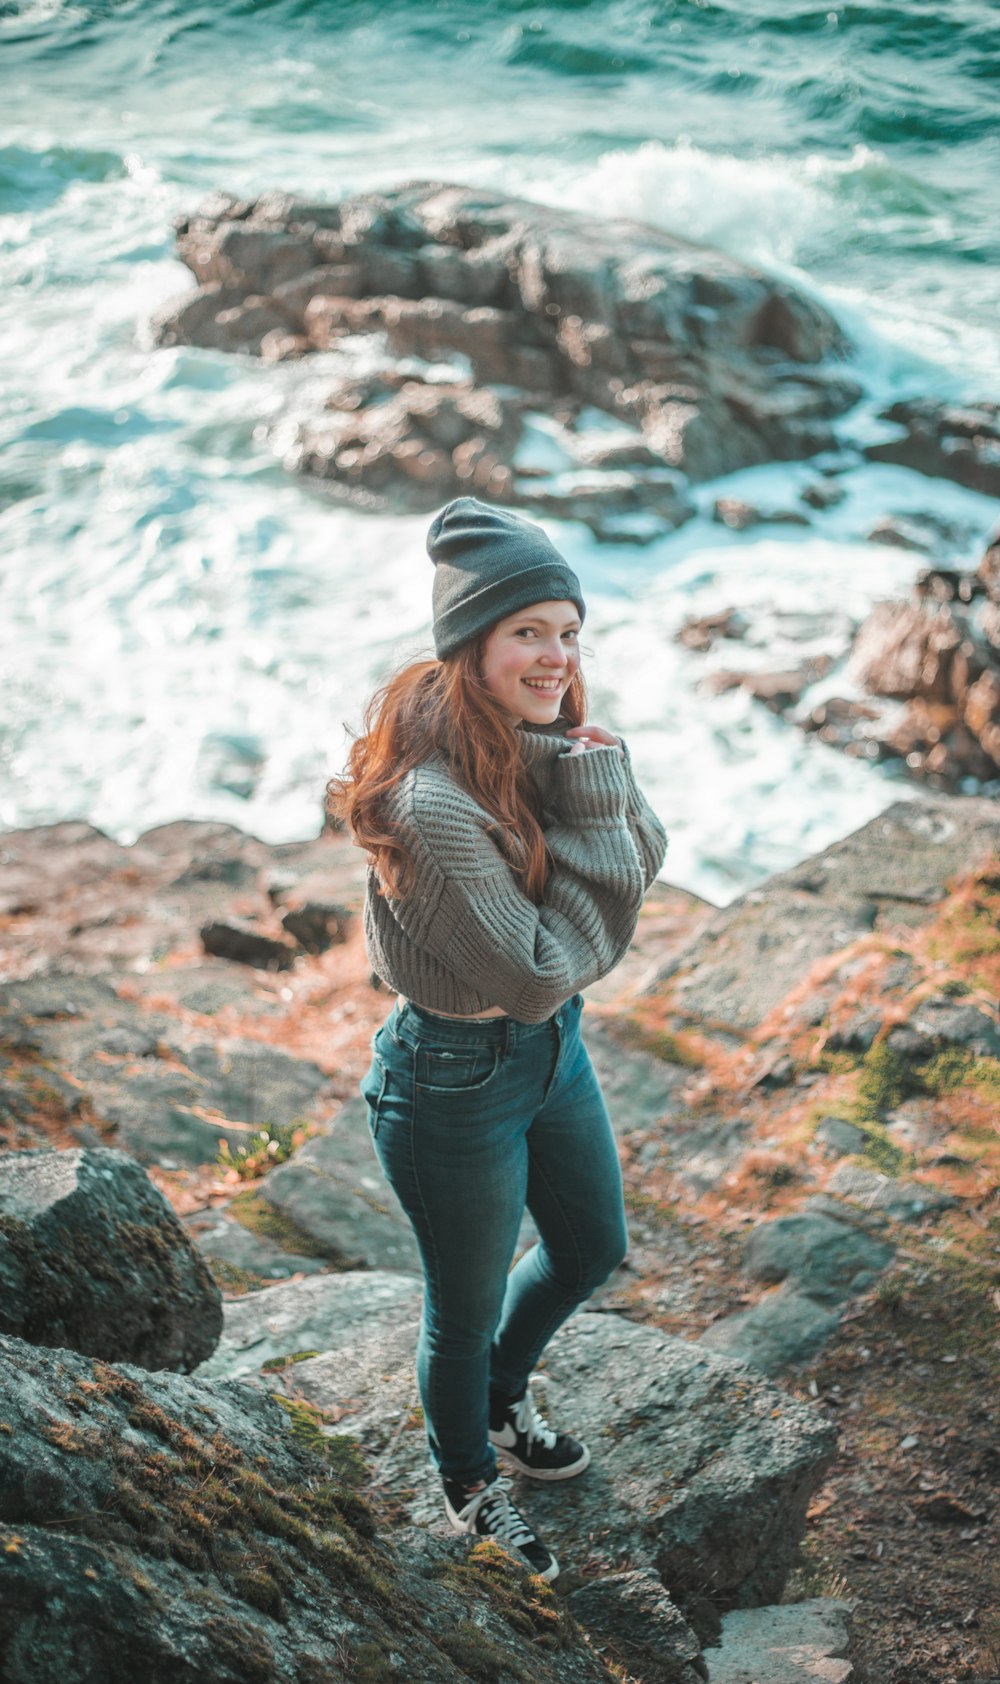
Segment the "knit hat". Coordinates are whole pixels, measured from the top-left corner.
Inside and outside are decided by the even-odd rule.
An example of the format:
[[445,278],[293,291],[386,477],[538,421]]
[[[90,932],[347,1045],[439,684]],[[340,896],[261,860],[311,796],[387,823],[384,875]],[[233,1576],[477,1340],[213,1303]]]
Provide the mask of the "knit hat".
[[440,659],[505,617],[536,602],[572,600],[584,620],[585,606],[578,578],[539,526],[468,495],[450,501],[431,523],[426,547],[436,569],[432,595],[435,650]]

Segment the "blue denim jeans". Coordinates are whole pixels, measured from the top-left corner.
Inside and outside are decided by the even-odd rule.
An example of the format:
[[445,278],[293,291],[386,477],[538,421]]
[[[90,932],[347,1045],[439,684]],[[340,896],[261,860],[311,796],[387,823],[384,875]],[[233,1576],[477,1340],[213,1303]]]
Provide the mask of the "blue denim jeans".
[[[627,1237],[620,1167],[605,1101],[580,1031],[583,996],[576,994],[542,1024],[524,1024],[507,1017],[462,1022],[398,1001],[372,1043],[373,1059],[361,1085],[377,1157],[415,1231],[423,1267],[424,1299],[417,1348],[417,1375],[431,1455],[443,1476],[470,1485],[495,1476],[497,1459],[488,1439],[489,1386],[516,1396],[552,1334],[626,1257]],[[510,1269],[525,1205],[541,1237]]]

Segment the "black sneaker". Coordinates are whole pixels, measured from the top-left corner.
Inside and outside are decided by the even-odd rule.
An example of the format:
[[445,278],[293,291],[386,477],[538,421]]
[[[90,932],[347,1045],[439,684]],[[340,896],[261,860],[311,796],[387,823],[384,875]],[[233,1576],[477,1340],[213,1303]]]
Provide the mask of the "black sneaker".
[[456,1531],[492,1538],[518,1555],[532,1572],[551,1582],[558,1576],[559,1566],[556,1557],[539,1538],[509,1496],[510,1482],[502,1476],[496,1476],[493,1481],[471,1493],[449,1482],[445,1481],[445,1511],[450,1522]]
[[589,1466],[590,1454],[586,1446],[568,1434],[556,1432],[539,1414],[534,1404],[529,1385],[520,1399],[513,1400],[491,1399],[489,1440],[509,1465],[531,1478],[552,1481],[573,1477]]

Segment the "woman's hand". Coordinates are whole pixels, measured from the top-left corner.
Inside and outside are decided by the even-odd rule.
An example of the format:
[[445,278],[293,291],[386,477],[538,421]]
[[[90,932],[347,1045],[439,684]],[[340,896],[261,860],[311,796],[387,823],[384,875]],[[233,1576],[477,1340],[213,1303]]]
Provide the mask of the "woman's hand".
[[568,753],[574,754],[585,752],[590,748],[598,746],[615,746],[621,757],[622,753],[620,741],[614,734],[602,727],[590,723],[568,728],[564,735],[574,740]]

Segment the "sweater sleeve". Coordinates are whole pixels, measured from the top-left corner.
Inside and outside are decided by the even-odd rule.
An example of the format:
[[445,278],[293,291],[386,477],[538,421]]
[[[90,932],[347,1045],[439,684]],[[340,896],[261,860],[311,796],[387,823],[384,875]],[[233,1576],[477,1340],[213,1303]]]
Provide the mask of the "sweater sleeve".
[[668,844],[668,838],[664,827],[637,784],[628,745],[622,741],[625,779],[627,788],[626,812],[644,871],[646,889],[652,884],[663,864]]
[[457,787],[412,779],[405,828],[418,875],[410,895],[388,902],[394,919],[408,938],[449,965],[467,984],[520,1021],[542,1021],[576,991],[609,972],[624,956],[633,935],[645,887],[645,872],[627,813],[629,790],[623,759],[609,746],[560,761],[560,787],[566,814],[547,829],[545,839],[552,861],[542,904],[534,904],[490,835],[488,815]]
[[[627,743],[622,740],[619,761],[626,789],[625,813],[644,872],[644,888],[649,888],[663,864],[668,842],[667,834],[659,818],[647,801],[637,783]],[[558,818],[573,822],[576,786],[571,774],[566,770],[597,751],[590,749],[583,755],[561,755],[552,762],[549,790]]]

